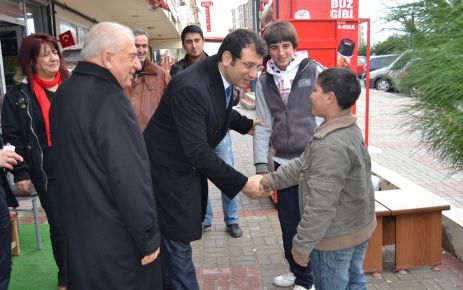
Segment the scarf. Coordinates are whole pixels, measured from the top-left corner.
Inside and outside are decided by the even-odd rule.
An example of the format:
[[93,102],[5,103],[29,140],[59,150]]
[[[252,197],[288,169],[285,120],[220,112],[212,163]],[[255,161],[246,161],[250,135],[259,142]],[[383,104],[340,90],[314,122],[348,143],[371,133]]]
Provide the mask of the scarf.
[[50,134],[49,114],[50,106],[51,106],[50,101],[47,96],[45,92],[44,88],[49,88],[62,83],[60,72],[58,72],[53,80],[49,81],[42,80],[38,75],[33,75],[33,90],[37,100],[40,106],[45,126],[47,141],[48,146],[50,147],[52,146]]
[[285,105],[287,105],[290,92],[291,91],[292,83],[297,73],[299,66],[303,59],[309,57],[306,51],[294,52],[291,62],[287,66],[286,70],[281,70],[277,67],[272,58],[267,63],[266,72],[272,75],[279,92],[282,100]]

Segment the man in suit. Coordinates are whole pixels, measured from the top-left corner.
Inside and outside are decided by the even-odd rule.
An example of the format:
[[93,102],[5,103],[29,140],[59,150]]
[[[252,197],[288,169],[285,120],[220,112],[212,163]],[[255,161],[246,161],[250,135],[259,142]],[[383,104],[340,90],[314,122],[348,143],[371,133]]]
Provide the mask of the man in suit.
[[[205,43],[202,29],[196,25],[187,25],[181,32],[182,45],[186,53],[185,57],[171,67],[170,73],[172,77],[190,66],[207,58],[208,56],[203,49]],[[243,233],[239,225],[238,209],[237,204],[237,198],[229,199],[227,195],[223,192],[221,193],[222,201],[222,207],[227,231],[233,238],[240,238]],[[234,159],[232,149],[232,141],[229,131],[227,133],[220,143],[214,148],[213,152],[228,164],[234,167]],[[213,217],[212,205],[208,197],[206,214],[203,223],[202,228],[203,232],[210,231]],[[239,92],[239,89],[233,91]]]
[[135,71],[141,68],[134,42],[134,35],[129,28],[116,23],[102,22],[93,26],[87,34],[84,47],[81,53],[84,61],[78,63],[70,79],[60,86],[50,111],[51,131],[57,184],[59,195],[60,214],[65,238],[66,268],[68,276],[68,290],[81,289],[142,290],[161,289],[160,263],[156,259],[159,253],[160,240],[148,158],[143,139],[131,104],[122,89],[130,86]]
[[190,242],[201,238],[202,230],[202,222],[207,207],[208,189],[207,178],[211,181],[232,200],[241,190],[250,197],[261,197],[257,183],[261,177],[256,176],[248,178],[228,165],[212,151],[217,146],[230,128],[244,134],[253,132],[253,122],[232,109],[231,93],[234,86],[245,87],[251,79],[255,79],[263,57],[266,53],[266,46],[257,34],[243,29],[238,29],[226,36],[217,54],[182,71],[171,80],[156,112],[146,127],[144,134],[151,166],[154,190],[158,208],[161,234],[161,252],[167,269],[168,281],[172,289],[199,289],[192,260],[192,251]]

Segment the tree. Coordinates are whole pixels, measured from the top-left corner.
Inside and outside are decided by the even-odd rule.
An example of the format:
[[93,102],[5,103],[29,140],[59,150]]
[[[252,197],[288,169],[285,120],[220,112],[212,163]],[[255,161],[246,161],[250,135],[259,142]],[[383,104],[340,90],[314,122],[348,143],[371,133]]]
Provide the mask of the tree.
[[432,153],[441,161],[456,172],[463,170],[463,34],[463,5],[462,0],[422,0],[415,3],[397,6],[390,11],[389,20],[402,22],[402,31],[408,36],[413,53],[412,64],[400,85],[416,91],[414,101],[403,110],[406,117],[406,122],[411,129],[419,132],[421,139],[421,144]]
[[378,43],[372,47],[371,52],[376,55],[391,54],[398,54],[410,48],[409,45],[408,37],[409,36],[405,35],[393,34],[395,35],[390,36],[385,40],[382,42]]

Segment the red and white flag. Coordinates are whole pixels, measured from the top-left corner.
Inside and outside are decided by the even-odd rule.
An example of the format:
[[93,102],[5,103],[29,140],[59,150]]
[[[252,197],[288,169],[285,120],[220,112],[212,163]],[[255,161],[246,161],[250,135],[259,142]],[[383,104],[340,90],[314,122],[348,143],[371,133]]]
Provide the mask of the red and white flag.
[[69,30],[63,33],[58,36],[59,37],[59,41],[61,44],[62,48],[64,48],[75,45],[75,41],[72,34],[71,30]]

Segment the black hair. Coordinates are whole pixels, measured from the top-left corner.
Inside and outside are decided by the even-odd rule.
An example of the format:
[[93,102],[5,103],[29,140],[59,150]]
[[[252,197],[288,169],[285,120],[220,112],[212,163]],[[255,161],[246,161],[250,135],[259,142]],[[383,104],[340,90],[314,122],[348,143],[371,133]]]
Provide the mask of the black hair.
[[217,56],[219,61],[222,61],[222,56],[225,51],[229,51],[232,55],[233,62],[238,58],[241,58],[241,53],[244,48],[250,48],[254,49],[257,54],[264,57],[267,53],[267,49],[264,42],[257,33],[244,29],[236,29],[228,34],[223,41],[218,51]]
[[324,93],[333,92],[336,98],[339,105],[342,109],[347,109],[351,107],[357,100],[361,92],[361,87],[360,82],[358,78],[355,73],[350,70],[343,68],[329,68],[320,73],[317,79],[317,83],[321,88]]
[[184,44],[184,42],[186,34],[191,33],[196,33],[200,34],[202,40],[204,40],[203,32],[201,28],[199,26],[195,25],[188,25],[182,30],[181,37],[182,44]]
[[263,36],[268,46],[280,42],[287,41],[291,42],[294,49],[298,48],[298,39],[296,31],[294,27],[290,22],[280,21],[275,21],[270,24],[266,29]]

